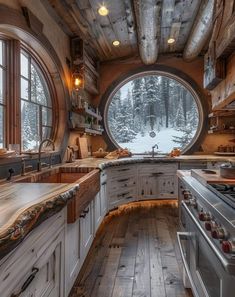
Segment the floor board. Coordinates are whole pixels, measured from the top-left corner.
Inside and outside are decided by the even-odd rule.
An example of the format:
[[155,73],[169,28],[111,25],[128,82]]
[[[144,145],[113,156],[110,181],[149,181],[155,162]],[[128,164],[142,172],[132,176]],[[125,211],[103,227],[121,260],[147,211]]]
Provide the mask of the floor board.
[[70,297],[192,297],[190,290],[185,290],[182,281],[182,264],[176,239],[176,234],[178,227],[177,204],[163,201],[155,202],[134,203],[113,212],[105,218],[105,222],[99,230],[86,260],[71,292]]

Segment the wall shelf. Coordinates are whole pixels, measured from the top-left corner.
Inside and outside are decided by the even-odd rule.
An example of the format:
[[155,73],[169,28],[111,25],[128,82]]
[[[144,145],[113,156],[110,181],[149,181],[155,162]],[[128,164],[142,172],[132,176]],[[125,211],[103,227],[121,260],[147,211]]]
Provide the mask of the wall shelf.
[[72,111],[78,114],[87,115],[89,115],[97,119],[98,120],[102,120],[102,117],[97,113],[91,110],[87,107],[83,108],[76,108],[78,109],[73,108]]
[[79,133],[83,134],[87,133],[85,134],[98,135],[102,135],[103,130],[96,130],[89,128],[83,128],[75,127],[77,128],[72,128],[69,130],[74,131],[75,131]]
[[235,134],[235,129],[226,129],[216,130],[216,129],[214,130],[210,129],[209,131],[208,129],[208,134],[217,134],[215,133],[220,134]]

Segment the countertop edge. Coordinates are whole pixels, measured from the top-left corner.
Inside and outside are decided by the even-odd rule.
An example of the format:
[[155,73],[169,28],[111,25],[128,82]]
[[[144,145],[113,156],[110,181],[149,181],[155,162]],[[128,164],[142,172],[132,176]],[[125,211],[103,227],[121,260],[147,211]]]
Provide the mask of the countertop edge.
[[0,260],[9,253],[19,245],[29,233],[33,230],[44,221],[51,217],[63,209],[67,204],[68,200],[70,200],[74,195],[79,188],[79,183],[68,189],[68,190],[39,203],[37,203],[24,210],[17,218],[4,232],[0,233]]

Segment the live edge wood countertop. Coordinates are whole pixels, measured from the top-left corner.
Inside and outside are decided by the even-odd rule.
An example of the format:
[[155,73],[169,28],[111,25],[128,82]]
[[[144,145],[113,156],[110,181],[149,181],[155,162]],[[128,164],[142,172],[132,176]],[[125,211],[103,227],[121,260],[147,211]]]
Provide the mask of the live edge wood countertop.
[[[0,185],[0,259],[12,250],[25,238],[27,234],[42,222],[62,209],[72,197],[79,193],[79,183],[19,183],[10,182]],[[111,160],[91,158],[83,159],[71,164],[63,164],[63,168],[68,172],[76,172],[76,168],[95,168],[104,169],[108,167],[129,164],[168,162],[185,162],[198,160],[209,161],[226,161],[227,157],[218,157],[211,155],[203,155],[201,156],[182,156],[175,158],[164,158],[148,159],[141,157],[135,157],[116,160]],[[78,214],[79,208],[78,206],[77,211],[78,212],[73,214],[75,219]],[[83,195],[85,190],[80,191]],[[83,201],[83,206],[85,206],[85,201]],[[87,188],[84,184],[84,189],[88,189]],[[68,204],[73,205],[73,203]]]
[[68,200],[72,198],[80,186],[76,184],[56,184],[16,183],[10,183],[0,186],[1,191],[0,192],[0,259],[12,250],[25,238],[28,233],[45,220],[61,210],[66,205]]

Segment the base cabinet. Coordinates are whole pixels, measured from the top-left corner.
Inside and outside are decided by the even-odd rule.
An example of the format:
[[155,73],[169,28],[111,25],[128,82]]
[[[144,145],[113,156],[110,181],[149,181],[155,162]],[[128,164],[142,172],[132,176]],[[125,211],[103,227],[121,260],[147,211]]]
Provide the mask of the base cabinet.
[[64,253],[65,231],[65,224],[66,212],[65,209],[43,223],[31,233],[29,237],[11,254],[2,259],[0,263],[0,293],[1,297],[13,297],[17,296],[24,297],[64,297]]
[[176,171],[178,168],[178,163],[157,163],[154,165],[143,165],[138,167],[138,196],[140,200],[157,199],[173,199],[177,198],[177,194],[178,188],[177,184]]

